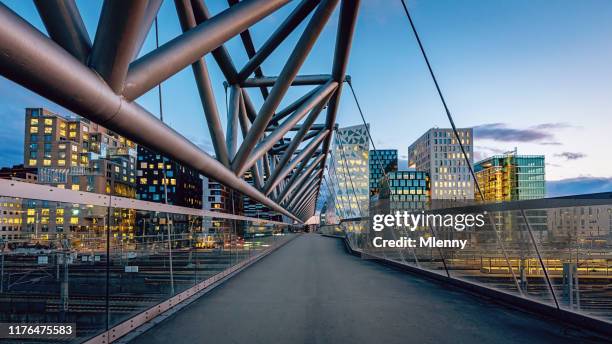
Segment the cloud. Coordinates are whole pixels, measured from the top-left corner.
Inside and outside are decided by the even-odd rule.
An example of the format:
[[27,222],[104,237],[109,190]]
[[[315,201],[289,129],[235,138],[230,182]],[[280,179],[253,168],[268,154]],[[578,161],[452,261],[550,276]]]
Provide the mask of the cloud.
[[555,146],[559,146],[563,144],[559,142],[555,142],[553,141],[551,142],[541,142],[538,144],[542,145]]
[[562,144],[554,140],[554,136],[551,130],[568,128],[573,126],[567,123],[559,122],[557,123],[544,123],[526,128],[512,128],[504,123],[490,123],[474,127],[474,136],[480,139],[489,139],[494,141],[507,142],[530,142],[539,143],[545,145],[559,145]]
[[556,154],[554,155],[557,157],[561,157],[566,159],[567,160],[577,160],[586,157],[586,154],[579,152],[562,152],[564,153]]
[[576,178],[572,178],[554,181],[547,181],[546,185],[547,197],[555,197],[572,195],[608,192],[612,192],[612,177],[578,177]]

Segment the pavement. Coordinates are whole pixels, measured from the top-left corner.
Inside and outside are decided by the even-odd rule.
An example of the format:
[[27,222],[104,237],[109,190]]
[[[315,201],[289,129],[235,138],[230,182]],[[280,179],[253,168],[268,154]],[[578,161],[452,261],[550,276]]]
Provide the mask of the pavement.
[[258,262],[135,339],[131,343],[266,343],[514,343],[585,343],[602,341],[585,332],[570,328],[546,319],[479,298],[475,295],[350,255],[346,251],[341,240],[312,234],[304,234]]

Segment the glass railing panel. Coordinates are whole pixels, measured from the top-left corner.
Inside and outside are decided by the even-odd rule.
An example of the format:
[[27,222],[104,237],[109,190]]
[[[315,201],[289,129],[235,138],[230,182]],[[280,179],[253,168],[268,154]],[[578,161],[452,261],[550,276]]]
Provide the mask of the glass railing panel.
[[569,310],[610,321],[612,320],[612,204],[605,204],[530,210],[526,211],[543,259],[547,267],[548,274],[560,307]]
[[76,323],[77,342],[105,330],[107,325],[106,298],[106,230],[108,211],[107,207],[8,197],[1,196],[0,201],[7,213],[0,214],[0,247],[2,251],[0,259],[0,322]]

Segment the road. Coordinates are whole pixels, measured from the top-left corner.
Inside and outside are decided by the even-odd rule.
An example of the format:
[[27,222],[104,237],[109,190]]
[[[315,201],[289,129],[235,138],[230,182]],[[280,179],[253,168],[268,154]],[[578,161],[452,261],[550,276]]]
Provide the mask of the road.
[[482,300],[476,296],[347,254],[340,240],[306,233],[263,259],[163,322],[135,339],[133,343],[341,343],[572,343],[597,341],[587,334],[526,313]]

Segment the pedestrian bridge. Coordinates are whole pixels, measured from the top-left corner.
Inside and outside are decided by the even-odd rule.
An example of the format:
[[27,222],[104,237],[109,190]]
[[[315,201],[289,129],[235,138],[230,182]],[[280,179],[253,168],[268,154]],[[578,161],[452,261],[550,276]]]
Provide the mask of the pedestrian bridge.
[[492,343],[571,343],[598,339],[588,333],[520,311],[436,282],[349,254],[343,240],[312,234],[303,234],[159,324],[134,339],[132,343],[195,343],[214,339],[216,343],[405,343],[485,342]]

